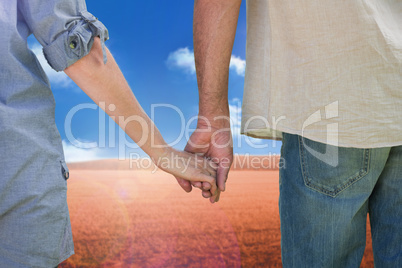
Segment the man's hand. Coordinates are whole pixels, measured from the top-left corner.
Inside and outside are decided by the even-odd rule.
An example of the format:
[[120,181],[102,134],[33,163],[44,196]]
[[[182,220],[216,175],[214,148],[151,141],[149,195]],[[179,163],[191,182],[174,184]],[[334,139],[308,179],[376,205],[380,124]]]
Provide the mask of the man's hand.
[[[227,180],[229,170],[233,160],[233,155],[232,140],[230,128],[229,117],[220,117],[211,122],[206,118],[200,117],[197,128],[190,138],[185,149],[185,151],[202,155],[218,165],[217,175],[218,195],[213,195],[210,190],[215,187],[206,182],[192,182],[192,185],[203,190],[202,197],[209,198],[212,203],[217,202],[220,196],[220,191],[225,191],[225,184]],[[191,189],[191,183],[180,178],[176,178],[183,189]]]

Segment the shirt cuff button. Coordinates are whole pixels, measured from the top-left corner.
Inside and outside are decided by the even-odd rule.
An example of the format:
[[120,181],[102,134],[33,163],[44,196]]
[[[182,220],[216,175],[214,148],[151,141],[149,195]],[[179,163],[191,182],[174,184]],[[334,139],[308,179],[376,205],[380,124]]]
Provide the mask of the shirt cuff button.
[[69,45],[69,46],[71,49],[75,49],[77,45],[77,42],[75,41],[71,41]]

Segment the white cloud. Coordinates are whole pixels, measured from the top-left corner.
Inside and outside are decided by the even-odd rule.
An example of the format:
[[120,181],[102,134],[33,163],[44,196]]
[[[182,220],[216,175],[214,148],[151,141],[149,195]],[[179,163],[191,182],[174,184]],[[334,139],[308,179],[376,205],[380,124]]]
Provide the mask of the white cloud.
[[241,122],[241,116],[242,112],[241,101],[237,98],[235,98],[229,101],[229,109],[231,121],[231,128],[233,136],[236,137],[240,136]]
[[50,81],[51,85],[56,85],[60,87],[67,87],[71,86],[72,80],[63,72],[57,72],[50,67],[45,58],[42,51],[42,47],[37,43],[34,43],[31,48],[31,49],[36,56],[40,64],[44,70]]
[[100,159],[108,158],[107,150],[103,150],[99,148],[85,149],[77,147],[70,143],[64,140],[62,142],[66,162],[75,162],[88,161]]
[[166,64],[167,62],[168,67],[173,68],[177,68],[182,70],[187,73],[193,74],[195,73],[195,69],[194,52],[190,51],[187,47],[185,48],[180,48],[177,50],[169,54],[168,58]]
[[232,55],[231,58],[230,64],[230,68],[234,69],[238,75],[243,76],[245,75],[246,61],[241,59],[242,58]]
[[[175,51],[170,53],[166,62],[167,66],[170,68],[176,68],[182,70],[186,73],[191,74],[195,74],[196,69],[195,68],[194,52],[189,49],[190,48],[184,47],[186,48],[180,48]],[[235,71],[237,75],[244,76],[245,73],[246,61],[237,56],[233,55],[232,54],[229,68]]]

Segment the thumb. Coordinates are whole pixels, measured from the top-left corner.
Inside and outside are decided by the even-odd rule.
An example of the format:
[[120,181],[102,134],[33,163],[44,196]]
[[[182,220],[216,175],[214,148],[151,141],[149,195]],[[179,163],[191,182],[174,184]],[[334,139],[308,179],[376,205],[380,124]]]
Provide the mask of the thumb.
[[225,191],[226,185],[225,185],[227,180],[230,167],[228,167],[220,165],[217,170],[217,184],[218,188],[222,191]]
[[193,153],[200,153],[204,154],[207,152],[210,145],[210,137],[211,136],[206,133],[199,131],[196,130],[190,137],[184,149],[184,151],[190,152]]

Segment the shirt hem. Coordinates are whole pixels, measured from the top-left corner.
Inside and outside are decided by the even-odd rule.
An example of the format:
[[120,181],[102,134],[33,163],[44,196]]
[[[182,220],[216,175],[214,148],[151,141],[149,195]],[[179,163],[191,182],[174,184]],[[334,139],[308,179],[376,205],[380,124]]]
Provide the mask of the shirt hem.
[[70,251],[62,256],[58,261],[59,262],[55,262],[53,266],[52,264],[52,267],[57,267],[58,265],[66,260],[71,257],[71,256],[75,254],[75,251],[73,250],[71,251]]
[[277,129],[265,128],[255,128],[247,130],[248,131],[241,130],[241,134],[255,138],[263,139],[278,140],[282,140],[282,133],[286,133],[290,134],[297,135],[307,138],[314,141],[334,146],[350,148],[357,148],[364,149],[375,148],[394,147],[402,145],[402,141],[390,142],[386,142],[374,143],[369,145],[365,143],[359,144],[354,144],[346,142],[339,142],[337,143],[322,139],[315,136],[310,133],[302,133],[301,131],[293,129],[282,127],[278,127]]

